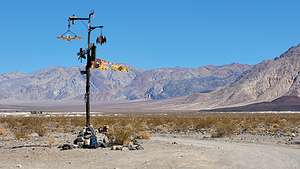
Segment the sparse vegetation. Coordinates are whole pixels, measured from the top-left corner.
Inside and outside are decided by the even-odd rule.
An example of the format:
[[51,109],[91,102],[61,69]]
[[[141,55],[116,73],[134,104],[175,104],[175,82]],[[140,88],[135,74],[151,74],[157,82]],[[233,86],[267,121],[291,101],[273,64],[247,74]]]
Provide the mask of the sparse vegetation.
[[21,128],[17,128],[19,129],[13,129],[13,132],[17,140],[24,139],[28,138],[28,134],[29,134],[28,130]]
[[125,145],[129,143],[132,139],[130,138],[135,134],[132,125],[129,124],[125,126],[115,125],[112,127],[108,135],[113,144],[121,145]]
[[7,134],[6,133],[6,129],[4,128],[0,128],[0,136]]
[[[208,114],[191,114],[187,115],[183,114],[155,115],[138,115],[106,116],[92,117],[92,123],[96,129],[105,125],[110,125],[110,131],[109,135],[116,143],[123,144],[129,142],[131,137],[144,138],[146,139],[150,137],[152,133],[178,133],[205,132],[209,133],[214,137],[222,137],[229,136],[233,134],[247,133],[252,134],[267,135],[265,134],[276,135],[283,133],[296,133],[300,132],[300,114],[228,114],[230,113],[222,114],[215,113],[211,114],[207,113]],[[73,132],[84,126],[85,118],[83,117],[48,117],[39,116],[35,117],[12,117],[0,118],[0,124],[5,124],[7,129],[0,129],[0,136],[8,129],[13,132],[17,139],[27,138],[29,134],[34,132],[41,136],[45,136],[49,132]]]
[[214,138],[217,138],[227,136],[229,136],[234,133],[237,128],[233,122],[231,120],[227,119],[225,120],[216,122],[216,124],[214,126],[214,130],[212,134],[213,139]]
[[137,137],[139,139],[143,139],[147,140],[151,138],[151,133],[147,131],[139,131]]

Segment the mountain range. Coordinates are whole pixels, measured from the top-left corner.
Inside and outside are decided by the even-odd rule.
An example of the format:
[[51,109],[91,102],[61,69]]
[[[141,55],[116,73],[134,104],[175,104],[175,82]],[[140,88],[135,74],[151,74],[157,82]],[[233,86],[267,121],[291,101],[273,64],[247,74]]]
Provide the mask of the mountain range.
[[[213,91],[236,80],[242,73],[250,69],[251,65],[233,64],[221,66],[207,66],[196,68],[164,68],[149,70],[144,70],[136,69],[131,67],[129,73],[110,71],[106,71],[92,70],[91,81],[91,87],[92,99],[94,103],[133,100],[157,100],[189,95],[195,93],[200,93]],[[0,75],[0,101],[19,102],[43,101],[56,100],[83,100],[85,91],[85,76],[80,74],[80,68],[76,67],[71,68],[55,67],[28,74],[22,73],[8,73]]]
[[[208,65],[197,68],[163,68],[148,70],[142,70],[131,67],[128,73],[121,72],[93,70],[91,79],[92,97],[93,104],[102,103],[107,103],[126,102],[133,107],[144,107],[150,109],[156,108],[161,109],[191,110],[210,109],[250,105],[256,105],[262,103],[280,104],[286,100],[296,100],[300,95],[300,45],[289,48],[286,52],[271,60],[266,60],[254,65],[239,64],[237,63],[227,65],[219,66]],[[22,73],[8,73],[0,75],[0,103],[34,102],[35,101],[74,101],[83,100],[85,85],[84,76],[79,73],[81,68],[76,67],[68,68],[56,67],[28,74]]]
[[[300,45],[289,48],[286,52],[271,60],[266,60],[253,66],[252,68],[245,71],[233,82],[227,86],[224,87],[206,94],[196,93],[180,99],[179,103],[175,105],[181,104],[188,109],[210,109],[240,106],[264,102],[268,103],[280,98],[299,97],[300,95]],[[282,101],[286,99],[279,99]],[[279,105],[279,102],[275,103]]]

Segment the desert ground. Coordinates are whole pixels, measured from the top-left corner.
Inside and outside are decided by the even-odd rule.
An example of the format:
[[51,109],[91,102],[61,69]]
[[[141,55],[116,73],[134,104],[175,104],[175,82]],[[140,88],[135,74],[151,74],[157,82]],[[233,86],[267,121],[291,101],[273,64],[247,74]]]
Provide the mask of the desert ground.
[[150,133],[149,137],[139,137],[138,140],[142,143],[144,150],[113,150],[109,148],[61,150],[58,146],[64,143],[71,143],[76,137],[77,132],[84,121],[84,117],[42,117],[38,116],[28,117],[0,117],[1,130],[0,135],[0,168],[6,169],[15,168],[41,169],[64,168],[70,168],[129,169],[135,168],[164,169],[182,168],[193,169],[231,168],[236,169],[244,168],[280,169],[296,169],[300,167],[300,139],[299,134],[300,114],[213,114],[215,115],[207,114],[203,115],[171,115],[157,116],[133,115],[120,117],[115,115],[95,117],[93,121],[96,127],[106,123],[112,126],[112,130],[129,131],[132,135],[141,131]]

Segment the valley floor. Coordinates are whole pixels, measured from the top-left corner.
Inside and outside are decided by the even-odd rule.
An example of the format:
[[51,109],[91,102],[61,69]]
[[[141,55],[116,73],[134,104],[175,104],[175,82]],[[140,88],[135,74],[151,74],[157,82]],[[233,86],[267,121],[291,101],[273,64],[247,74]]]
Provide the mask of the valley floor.
[[295,169],[300,167],[300,145],[290,145],[280,144],[273,142],[268,143],[264,142],[260,143],[257,142],[251,143],[238,139],[234,140],[220,139],[199,139],[195,137],[185,137],[173,135],[157,135],[148,140],[143,143],[145,150],[133,151],[113,151],[108,148],[91,150],[81,149],[77,149],[62,151],[55,147],[51,148],[28,148],[10,149],[6,146],[0,148],[0,168],[7,169],[13,168],[44,169],[62,168],[71,169],[93,168],[102,169],[141,169],[145,168],[150,169],[201,169],[226,168],[235,169],[258,169]]

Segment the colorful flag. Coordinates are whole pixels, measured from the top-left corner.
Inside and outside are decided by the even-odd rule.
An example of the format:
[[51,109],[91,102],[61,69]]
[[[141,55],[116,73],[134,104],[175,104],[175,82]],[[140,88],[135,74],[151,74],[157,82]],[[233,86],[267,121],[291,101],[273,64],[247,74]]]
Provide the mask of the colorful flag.
[[92,68],[95,68],[100,70],[101,71],[111,70],[116,71],[125,72],[129,72],[129,68],[127,66],[118,64],[114,64],[105,60],[101,59],[99,59],[97,58],[96,60],[92,62]]

